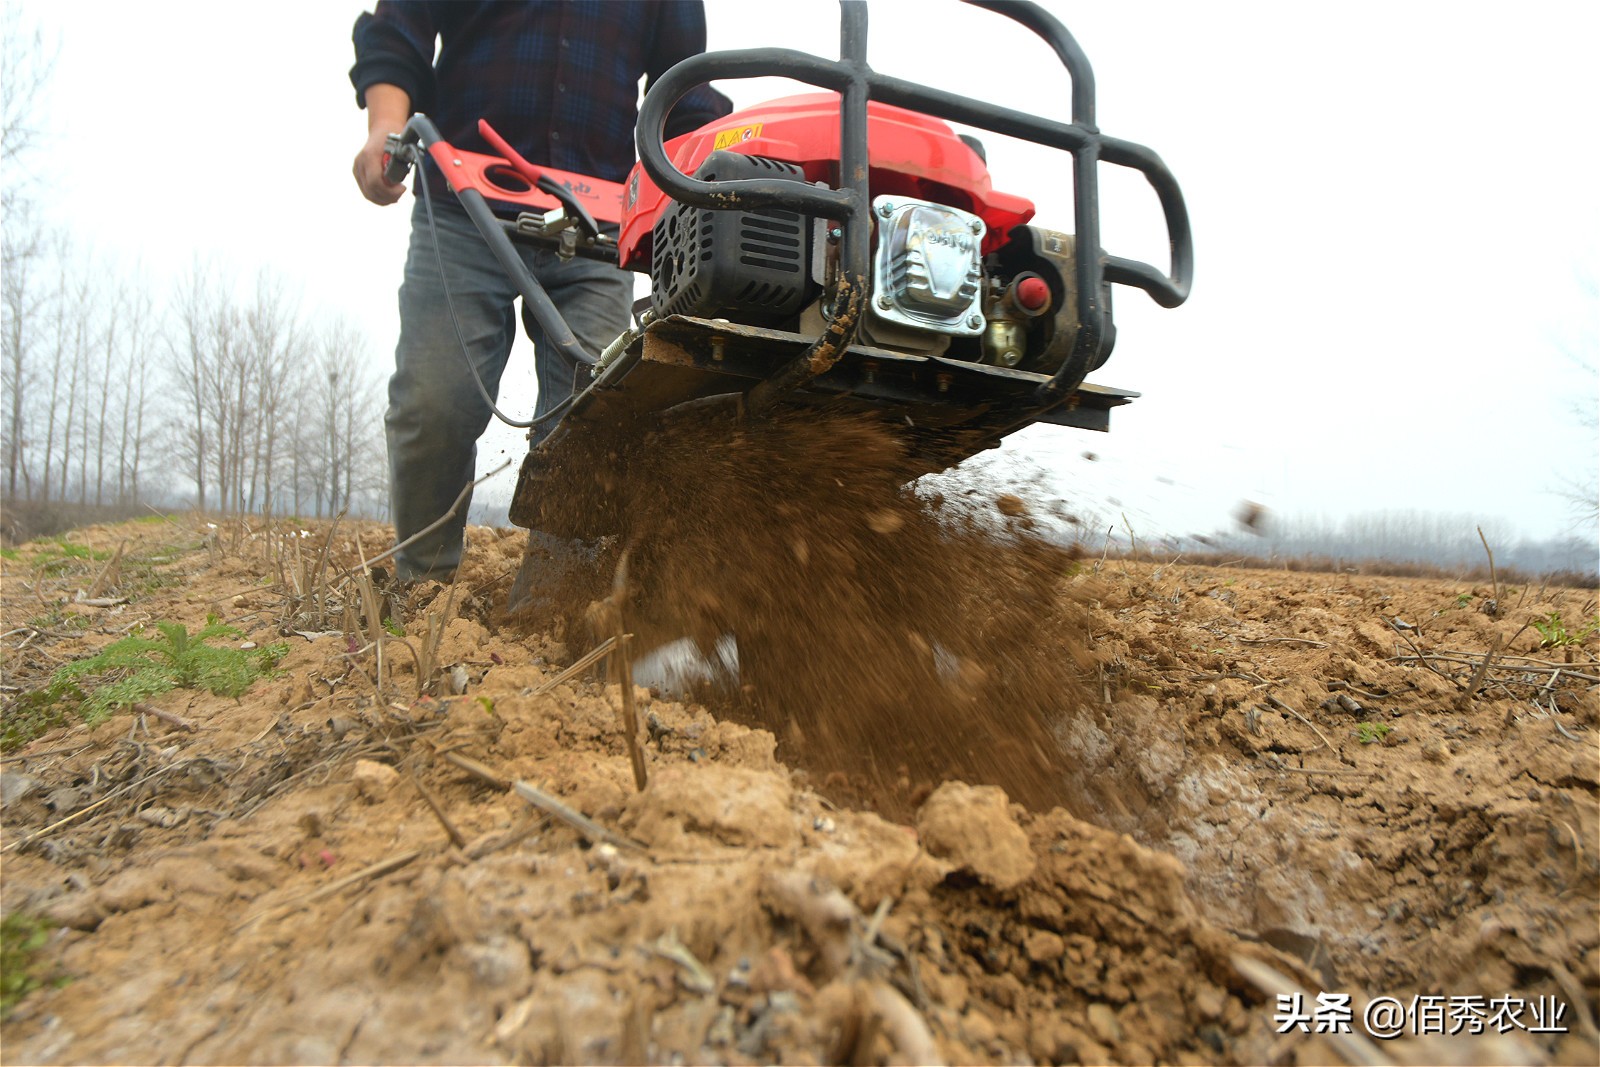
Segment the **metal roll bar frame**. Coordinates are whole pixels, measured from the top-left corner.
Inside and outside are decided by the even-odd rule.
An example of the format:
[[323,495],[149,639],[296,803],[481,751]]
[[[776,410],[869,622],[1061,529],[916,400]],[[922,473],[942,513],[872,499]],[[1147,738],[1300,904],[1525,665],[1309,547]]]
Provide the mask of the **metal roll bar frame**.
[[[871,258],[871,199],[868,183],[867,102],[874,100],[1068,152],[1073,158],[1075,227],[1074,272],[1080,327],[1072,351],[1054,375],[1034,392],[1033,401],[1043,410],[1062,402],[1111,353],[1115,331],[1101,289],[1106,282],[1141,288],[1162,307],[1173,308],[1187,300],[1192,282],[1193,250],[1186,204],[1175,179],[1155,151],[1135,143],[1102,135],[1096,125],[1093,69],[1075,39],[1054,16],[1029,0],[966,0],[974,5],[1006,16],[1044,39],[1067,69],[1071,85],[1071,123],[1054,121],[877,73],[866,62],[867,12],[865,0],[841,0],[840,60],[834,61],[790,49],[764,48],[706,53],[685,59],[664,73],[645,95],[636,129],[636,144],[642,168],[672,199],[711,210],[748,210],[771,205],[838,222],[841,227],[839,288],[830,298],[835,313],[824,336],[776,376],[751,391],[752,406],[759,409],[785,392],[826,371],[852,341],[865,302]],[[702,181],[681,173],[665,153],[665,123],[674,105],[693,89],[714,79],[740,79],[769,76],[783,77],[840,93],[840,188],[830,189],[778,178]],[[1148,263],[1108,255],[1100,248],[1098,166],[1101,160],[1140,171],[1155,191],[1166,221],[1171,265],[1167,273]]]

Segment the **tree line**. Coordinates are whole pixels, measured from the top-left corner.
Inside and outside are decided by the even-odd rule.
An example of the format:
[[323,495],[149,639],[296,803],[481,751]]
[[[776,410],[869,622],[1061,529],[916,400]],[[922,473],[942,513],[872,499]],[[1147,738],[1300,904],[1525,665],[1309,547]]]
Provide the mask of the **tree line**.
[[1564,574],[1594,581],[1600,556],[1593,539],[1576,535],[1535,540],[1521,537],[1504,522],[1480,519],[1468,514],[1438,513],[1404,509],[1360,513],[1343,517],[1261,514],[1231,530],[1217,531],[1205,536],[1169,539],[1145,546],[1166,555],[1229,555],[1280,563],[1309,560],[1356,564],[1390,563],[1469,571],[1484,567],[1492,550],[1496,565],[1534,575]]
[[34,174],[27,165],[44,139],[38,120],[51,78],[54,54],[38,32],[24,29],[14,4],[4,12],[4,62],[0,62],[0,398],[0,496],[7,506],[76,504],[120,508],[187,502],[203,510],[328,515],[348,509],[376,515],[385,509],[380,383],[371,366],[363,337],[344,319],[305,313],[286,280],[264,270],[245,286],[214,263],[197,260],[176,280],[159,280],[137,265],[128,269],[38,215]]
[[243,291],[223,270],[197,260],[181,278],[162,287],[138,270],[120,271],[91,249],[8,210],[3,245],[4,296],[0,296],[0,364],[5,402],[0,437],[0,471],[6,501],[127,507],[182,499],[205,511],[325,514],[381,507],[384,484],[380,386],[373,376],[363,337],[344,319],[307,315],[284,280],[263,269]]

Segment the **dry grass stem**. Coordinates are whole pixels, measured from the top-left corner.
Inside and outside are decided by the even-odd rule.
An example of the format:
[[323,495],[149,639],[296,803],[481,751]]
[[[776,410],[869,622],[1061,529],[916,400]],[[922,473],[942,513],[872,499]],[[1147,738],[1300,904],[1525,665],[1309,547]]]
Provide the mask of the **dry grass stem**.
[[234,928],[235,933],[259,921],[282,918],[300,909],[368,879],[381,876],[404,867],[424,854],[422,849],[414,849],[388,858],[368,866],[294,899],[245,919]]
[[[1236,972],[1267,998],[1298,993],[1304,997],[1315,999],[1301,983],[1261,960],[1237,953],[1230,960]],[[1368,1067],[1382,1067],[1394,1061],[1392,1057],[1385,1055],[1381,1049],[1365,1036],[1354,1032],[1342,1033],[1335,1030],[1322,1036],[1348,1063]]]
[[512,780],[494,771],[483,763],[454,751],[440,752],[440,756],[459,768],[502,790],[511,789]]
[[1493,660],[1500,647],[1500,639],[1497,635],[1492,641],[1490,646],[1482,661],[1475,670],[1466,688],[1464,696],[1471,699],[1482,687]]
[[512,789],[520,797],[540,810],[561,820],[595,844],[604,843],[629,850],[644,851],[646,847],[641,843],[615,833],[590,819],[548,793],[524,781],[518,780],[512,783]]
[[123,540],[118,545],[112,556],[91,585],[86,595],[86,599],[92,599],[100,597],[109,590],[115,587],[120,579],[120,567],[127,541]]
[[397,543],[387,550],[369,559],[364,558],[359,567],[346,572],[341,577],[354,573],[358,569],[366,569],[393,556],[401,550],[433,532],[451,520],[460,509],[475,487],[496,476],[511,466],[512,461],[508,459],[496,468],[468,484],[460,493],[449,509],[430,524],[404,540]]
[[[1493,554],[1480,525],[1476,529],[1487,554],[1490,571],[1491,585],[1494,601],[1497,607],[1501,594]],[[1491,616],[1497,612],[1490,612]]]
[[132,710],[137,713],[154,717],[175,727],[190,732],[198,732],[198,726],[191,721],[143,702],[139,702],[132,705]]
[[544,694],[588,668],[610,653],[617,643],[615,636],[607,639],[566,668],[534,689],[528,696],[536,697]]
[[439,802],[421,782],[414,772],[409,777],[416,790],[439,822],[454,846],[460,849],[465,849],[466,841],[459,829],[448,816]]
[[1309,718],[1297,711],[1275,696],[1269,694],[1266,699],[1272,706],[1293,716],[1308,726],[1321,740],[1323,744],[1336,754],[1340,754],[1338,750],[1327,737]]

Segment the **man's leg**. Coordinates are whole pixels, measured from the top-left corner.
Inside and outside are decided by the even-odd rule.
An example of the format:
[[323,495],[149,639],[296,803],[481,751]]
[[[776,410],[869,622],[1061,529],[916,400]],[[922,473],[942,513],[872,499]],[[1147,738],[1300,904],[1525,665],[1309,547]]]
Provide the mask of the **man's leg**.
[[[634,276],[606,264],[574,258],[565,262],[552,252],[539,251],[530,266],[580,343],[595,357],[629,324]],[[544,615],[554,606],[551,595],[575,568],[584,566],[591,559],[591,550],[582,543],[532,530],[523,562],[514,581],[507,605],[512,614]],[[535,362],[538,390],[536,417],[551,411],[590,382],[589,372],[554,349],[532,317],[524,309],[524,323],[535,346]],[[560,420],[558,415],[535,425],[530,432],[530,448],[543,440]]]
[[[552,252],[540,250],[535,256],[531,268],[579,342],[595,358],[630,323],[634,275],[606,264],[579,258],[564,260]],[[538,390],[535,418],[543,415],[589,384],[589,370],[568,359],[545,341],[543,332],[524,308],[523,321],[535,348],[535,365]],[[542,441],[559,421],[559,416],[535,425],[531,430],[530,447]]]
[[[385,423],[391,474],[391,502],[397,541],[406,540],[444,515],[475,476],[476,443],[492,415],[463,356],[463,342],[490,396],[495,396],[515,336],[514,285],[495,261],[468,216],[453,204],[434,203],[439,249],[444,268],[443,279],[424,207],[419,200],[413,212],[411,241],[399,299],[401,328]],[[459,565],[470,495],[449,522],[401,550],[396,559],[396,576],[403,580],[448,576]],[[451,312],[452,304],[463,335],[458,339]]]

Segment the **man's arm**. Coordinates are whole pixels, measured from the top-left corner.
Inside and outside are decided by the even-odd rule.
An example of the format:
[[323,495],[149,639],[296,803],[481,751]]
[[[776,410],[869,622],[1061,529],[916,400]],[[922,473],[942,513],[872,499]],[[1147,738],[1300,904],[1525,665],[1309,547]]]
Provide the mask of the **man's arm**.
[[432,61],[437,30],[430,3],[413,0],[380,0],[374,14],[359,15],[352,34],[357,59],[349,74],[359,102],[368,112],[368,137],[354,160],[353,173],[364,198],[382,206],[396,202],[404,193],[404,185],[390,183],[383,175],[383,154],[387,135],[401,133],[416,104],[430,109],[435,89]]
[[368,138],[355,158],[353,170],[356,181],[366,199],[382,206],[394,203],[403,195],[406,186],[389,182],[384,173],[384,152],[387,136],[401,132],[412,113],[410,95],[403,89],[389,84],[374,84],[367,87],[364,94],[368,116]]
[[[703,2],[695,1],[657,4],[654,39],[648,58],[646,92],[666,70],[685,58],[704,52],[706,47],[706,28]],[[707,84],[692,90],[675,105],[667,120],[665,134],[667,139],[689,132],[726,115],[733,109],[730,100]]]

